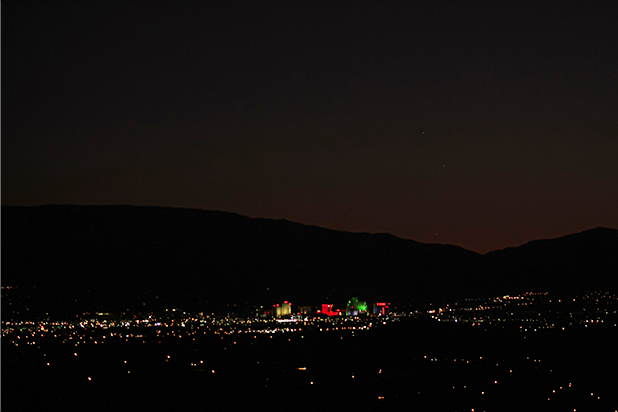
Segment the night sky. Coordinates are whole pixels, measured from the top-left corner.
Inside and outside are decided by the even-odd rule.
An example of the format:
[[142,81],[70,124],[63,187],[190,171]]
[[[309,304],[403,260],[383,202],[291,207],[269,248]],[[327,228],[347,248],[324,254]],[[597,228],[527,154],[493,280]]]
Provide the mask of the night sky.
[[2,205],[75,204],[123,204],[184,207],[229,211],[252,217],[278,218],[340,230],[359,232],[385,232],[422,242],[449,243],[482,253],[538,239],[556,237],[600,226],[618,228],[618,36],[611,2],[479,2],[475,1],[345,2],[170,2],[2,2]]

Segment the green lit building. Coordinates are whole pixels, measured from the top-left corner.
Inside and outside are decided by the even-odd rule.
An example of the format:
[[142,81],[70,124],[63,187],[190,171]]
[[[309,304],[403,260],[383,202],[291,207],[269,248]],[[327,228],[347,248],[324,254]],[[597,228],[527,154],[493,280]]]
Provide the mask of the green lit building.
[[359,301],[357,297],[352,297],[348,302],[346,307],[346,311],[348,316],[358,316],[362,314],[367,314],[367,305],[365,301]]

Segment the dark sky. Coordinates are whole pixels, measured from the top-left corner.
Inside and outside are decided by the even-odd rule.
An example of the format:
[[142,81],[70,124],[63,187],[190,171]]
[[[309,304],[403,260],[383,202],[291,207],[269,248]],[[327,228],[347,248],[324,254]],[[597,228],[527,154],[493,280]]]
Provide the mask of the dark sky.
[[71,204],[120,204],[172,206],[229,211],[253,217],[281,218],[345,231],[389,233],[423,242],[450,243],[481,252],[522,244],[532,239],[555,237],[599,226],[618,228],[618,37],[611,2],[427,1],[393,2],[332,2],[296,1],[274,2],[170,2],[2,2],[2,203],[6,205]]

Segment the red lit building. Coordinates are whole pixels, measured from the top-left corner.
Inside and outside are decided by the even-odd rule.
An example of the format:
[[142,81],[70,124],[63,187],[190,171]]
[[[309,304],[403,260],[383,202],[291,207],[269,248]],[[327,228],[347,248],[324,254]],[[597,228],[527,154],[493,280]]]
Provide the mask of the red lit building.
[[335,316],[340,314],[340,312],[339,310],[333,311],[333,304],[322,304],[322,309],[318,312],[329,316]]
[[390,303],[378,302],[379,303],[374,303],[373,312],[374,314],[383,315],[388,315],[390,311],[389,312]]

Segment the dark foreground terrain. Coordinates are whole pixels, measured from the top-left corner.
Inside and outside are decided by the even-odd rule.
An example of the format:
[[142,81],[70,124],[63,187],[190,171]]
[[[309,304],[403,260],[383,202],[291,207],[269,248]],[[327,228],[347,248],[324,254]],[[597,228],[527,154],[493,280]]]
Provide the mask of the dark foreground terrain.
[[190,329],[124,328],[84,331],[82,340],[87,342],[75,345],[73,340],[45,337],[27,344],[17,330],[2,337],[2,409],[6,411],[79,410],[85,411],[102,410],[238,410],[246,408],[297,410],[331,410],[361,407],[365,410],[473,411],[614,411],[618,409],[618,362],[614,324],[523,332],[496,327],[485,330],[455,323],[443,323],[426,318],[402,320],[366,330],[300,330],[284,333],[210,333],[198,328]]

